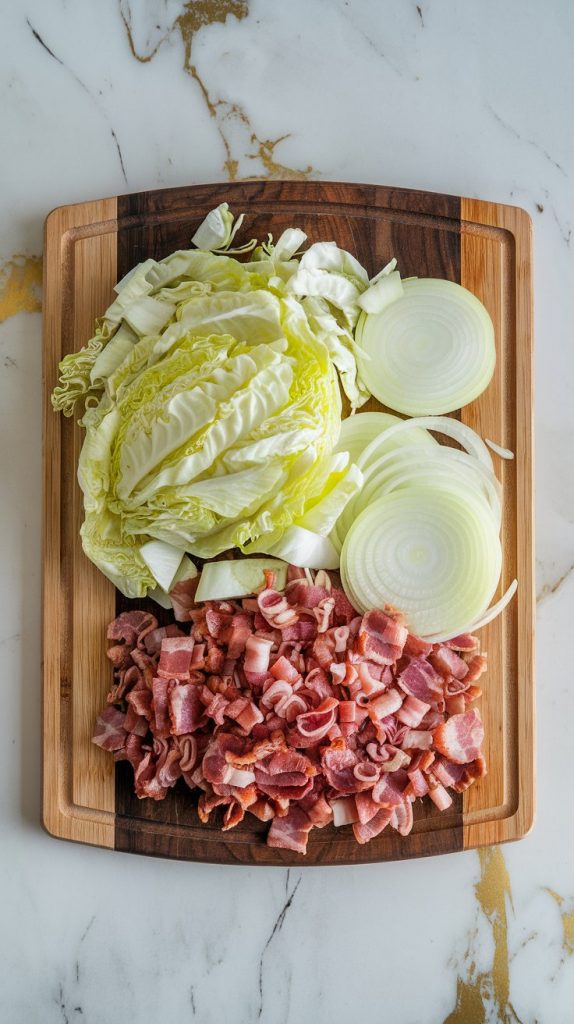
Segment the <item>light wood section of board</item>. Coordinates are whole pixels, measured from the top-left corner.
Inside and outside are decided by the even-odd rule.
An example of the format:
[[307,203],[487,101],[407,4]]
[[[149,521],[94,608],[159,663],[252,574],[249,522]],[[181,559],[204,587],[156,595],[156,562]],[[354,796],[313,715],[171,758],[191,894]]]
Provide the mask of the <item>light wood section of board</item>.
[[533,466],[532,433],[533,406],[532,353],[531,220],[523,210],[477,200],[461,199],[461,283],[481,299],[494,321],[497,350],[497,366],[493,382],[482,396],[462,411],[461,418],[482,436],[513,450],[516,459],[507,462],[494,455],[495,469],[503,487],[503,570],[497,600],[516,576],[519,582],[518,594],[500,617],[481,630],[482,645],[488,653],[489,669],[483,680],[484,695],[481,708],[485,726],[485,753],[491,770],[488,776],[464,794],[464,848],[494,843],[524,835],[531,827],[534,814],[534,678],[533,655],[534,608],[533,581]]
[[48,398],[57,380],[59,360],[68,352],[77,350],[92,336],[95,317],[109,304],[117,274],[116,198],[56,209],[47,219],[45,233],[44,314],[44,702],[44,825],[53,835],[105,846],[114,846],[114,765],[112,759],[90,742],[96,713],[103,703],[102,681],[110,678],[102,635],[115,610],[115,589],[83,555],[79,535],[81,516],[81,494],[76,481],[71,489],[67,474],[74,473],[83,433],[74,420],[54,414]]

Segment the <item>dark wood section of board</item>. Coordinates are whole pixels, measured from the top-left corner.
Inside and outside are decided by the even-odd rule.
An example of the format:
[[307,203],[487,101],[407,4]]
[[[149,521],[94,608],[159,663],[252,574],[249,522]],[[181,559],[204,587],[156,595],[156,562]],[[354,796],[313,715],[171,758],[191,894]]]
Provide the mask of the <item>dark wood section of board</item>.
[[[155,191],[118,198],[118,277],[122,276],[137,263],[149,257],[160,259],[177,249],[188,248],[193,233],[207,212],[222,201],[227,201],[234,213],[246,213],[240,240],[265,239],[270,230],[276,239],[285,228],[296,225],[306,231],[310,242],[332,239],[356,256],[372,275],[395,254],[400,255],[401,275],[432,276],[460,282],[460,199],[419,191],[340,183],[254,181]],[[219,811],[206,826],[200,823],[196,811],[197,797],[180,781],[162,802],[139,801],[133,792],[133,772],[126,762],[116,765],[116,849],[151,855],[232,864],[319,865],[323,863],[361,863],[453,852],[463,848],[462,797],[457,796],[448,812],[440,814],[428,799],[416,801],[414,831],[405,839],[389,829],[364,847],[355,843],[350,826],[337,829],[331,826],[310,833],[307,857],[268,848],[265,843],[266,825],[249,816],[231,832],[221,833]],[[118,596],[118,612],[134,604]]]

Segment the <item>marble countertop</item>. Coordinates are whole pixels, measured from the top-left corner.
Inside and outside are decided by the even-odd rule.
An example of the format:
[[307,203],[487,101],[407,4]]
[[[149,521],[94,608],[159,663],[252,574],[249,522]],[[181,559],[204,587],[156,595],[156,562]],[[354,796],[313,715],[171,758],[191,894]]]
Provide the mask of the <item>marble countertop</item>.
[[[359,1019],[411,1024],[570,1024],[574,1017],[574,821],[570,790],[574,687],[563,657],[574,611],[574,348],[568,302],[574,289],[574,137],[572,130],[574,7],[565,0],[506,0],[420,0],[289,0],[98,0],[30,0],[26,3],[0,2],[0,119],[3,156],[0,165],[0,344],[1,562],[2,742],[0,746],[0,1018],[8,1024],[112,1024],[147,1020],[284,1024],[330,1024]],[[536,382],[538,645],[538,816],[532,835],[515,845],[409,862],[356,868],[251,870],[159,861],[54,841],[40,828],[40,716],[41,266],[43,218],[56,205],[130,191],[252,176],[295,177],[371,181],[516,203],[531,212],[535,229],[537,373]]]

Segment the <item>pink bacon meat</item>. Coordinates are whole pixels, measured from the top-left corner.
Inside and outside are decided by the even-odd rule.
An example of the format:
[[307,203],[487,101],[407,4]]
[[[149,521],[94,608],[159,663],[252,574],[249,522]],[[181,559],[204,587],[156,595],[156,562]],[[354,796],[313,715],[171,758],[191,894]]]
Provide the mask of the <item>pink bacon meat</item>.
[[160,627],[154,615],[140,609],[121,613],[108,627],[109,655],[114,677],[107,705],[96,721],[94,743],[133,766],[135,792],[140,799],[163,800],[177,784],[199,793],[198,814],[203,823],[220,812],[224,831],[234,827],[249,813],[269,824],[267,845],[304,855],[311,831],[330,823],[351,825],[356,841],[364,844],[390,828],[407,837],[413,826],[414,801],[429,798],[439,812],[449,808],[454,797],[487,773],[482,751],[483,729],[479,712],[470,705],[482,694],[476,682],[487,667],[477,638],[466,633],[445,644],[431,644],[409,633],[398,612],[389,607],[357,615],[335,578],[323,571],[316,574],[290,566],[284,592],[276,591],[274,573],[267,574],[260,594],[243,600],[196,603],[197,578],[177,584],[172,598],[176,621]]

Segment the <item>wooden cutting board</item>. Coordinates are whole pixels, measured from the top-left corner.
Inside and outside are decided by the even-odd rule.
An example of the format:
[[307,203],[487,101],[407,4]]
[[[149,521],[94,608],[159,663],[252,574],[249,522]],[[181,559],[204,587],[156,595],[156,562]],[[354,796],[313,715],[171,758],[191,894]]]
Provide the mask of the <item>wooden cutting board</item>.
[[[531,224],[524,210],[471,199],[369,185],[311,182],[250,181],[139,193],[55,209],[47,218],[45,239],[44,368],[44,824],[52,835],[125,851],[201,861],[274,865],[359,863],[450,852],[522,837],[531,827],[534,813],[534,781],[532,357]],[[514,462],[496,462],[504,493],[503,529],[504,565],[499,594],[518,576],[519,593],[501,617],[480,633],[490,659],[481,702],[489,774],[440,814],[429,800],[416,802],[414,831],[405,839],[389,829],[365,846],[356,845],[350,827],[312,830],[306,858],[265,846],[266,826],[250,816],[232,832],[221,833],[217,822],[202,826],[196,814],[194,796],[181,781],[163,802],[139,801],[132,793],[131,768],[90,743],[94,722],[111,684],[111,669],[106,657],[105,628],[122,604],[113,587],[83,555],[78,534],[83,512],[75,471],[83,435],[76,423],[52,412],[49,399],[62,355],[80,348],[93,333],[93,321],[111,302],[113,284],[138,262],[188,247],[192,234],[207,212],[226,199],[234,212],[246,211],[243,238],[277,236],[287,226],[298,225],[312,241],[333,239],[357,256],[372,275],[395,254],[402,274],[439,277],[459,282],[475,293],[488,308],[495,327],[497,352],[496,374],[485,394],[461,411],[460,418],[483,435],[517,452]]]

